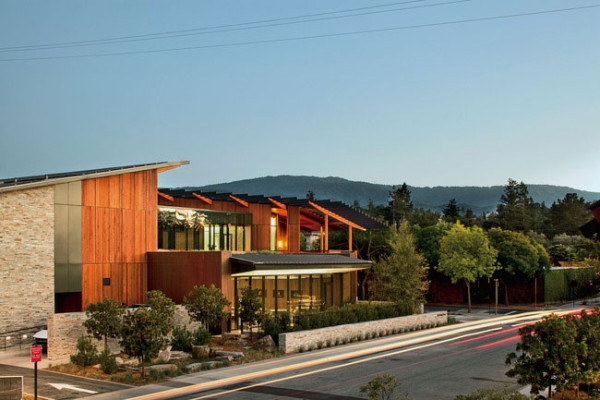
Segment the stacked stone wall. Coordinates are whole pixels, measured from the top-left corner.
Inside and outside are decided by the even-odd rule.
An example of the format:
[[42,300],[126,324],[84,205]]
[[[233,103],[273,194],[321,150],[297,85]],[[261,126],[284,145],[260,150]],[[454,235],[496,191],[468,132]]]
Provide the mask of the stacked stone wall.
[[384,332],[406,330],[414,329],[425,326],[440,326],[447,323],[447,311],[439,312],[427,313],[352,324],[341,325],[330,327],[311,330],[284,333],[279,335],[279,350],[285,354],[304,350],[308,350],[318,348],[319,344],[324,345],[338,341],[351,341],[356,338],[364,338],[369,334]]
[[14,332],[25,331],[45,326],[48,315],[54,312],[54,186],[0,193],[0,335],[8,335]]

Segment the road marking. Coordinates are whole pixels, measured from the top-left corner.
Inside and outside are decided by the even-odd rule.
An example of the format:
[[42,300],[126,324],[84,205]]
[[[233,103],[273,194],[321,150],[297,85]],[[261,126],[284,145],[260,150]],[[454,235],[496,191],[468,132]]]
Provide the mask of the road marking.
[[66,389],[92,394],[97,394],[98,392],[90,390],[80,388],[77,386],[68,384],[56,383],[50,383],[48,384],[58,390]]

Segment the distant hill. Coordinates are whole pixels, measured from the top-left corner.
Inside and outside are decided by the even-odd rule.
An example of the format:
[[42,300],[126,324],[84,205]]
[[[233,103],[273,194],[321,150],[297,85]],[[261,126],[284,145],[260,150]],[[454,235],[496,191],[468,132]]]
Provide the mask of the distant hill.
[[[352,181],[337,177],[323,177],[283,175],[281,176],[269,176],[211,185],[194,188],[198,190],[267,195],[276,195],[284,197],[295,197],[304,198],[309,190],[313,191],[317,199],[339,200],[352,205],[356,199],[362,206],[366,206],[370,199],[376,204],[387,204],[392,186],[358,181]],[[455,198],[460,207],[471,208],[475,213],[490,212],[494,210],[505,186],[500,186],[478,187],[474,186],[462,187],[455,186],[415,187],[409,186],[415,207],[441,211],[444,206],[450,199]],[[589,201],[594,201],[600,199],[600,193],[580,190],[561,186],[528,184],[529,193],[536,202],[543,202],[549,206],[558,199],[563,199],[566,193],[575,193]]]

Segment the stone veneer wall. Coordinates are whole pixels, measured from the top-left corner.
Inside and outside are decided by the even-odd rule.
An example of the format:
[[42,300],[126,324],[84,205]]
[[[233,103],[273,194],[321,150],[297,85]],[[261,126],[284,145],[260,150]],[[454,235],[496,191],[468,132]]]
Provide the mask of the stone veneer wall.
[[[48,319],[48,360],[57,363],[69,362],[70,356],[77,352],[76,345],[77,340],[81,335],[85,335],[86,331],[82,324],[86,318],[85,312],[78,312],[76,313],[66,313],[52,314]],[[185,326],[189,329],[196,329],[201,325],[197,322],[190,320],[189,316],[183,306],[177,304],[175,312],[175,325],[181,326]],[[117,339],[109,339],[108,343],[110,350],[117,350],[120,348]],[[104,345],[103,341],[97,341],[93,340],[99,351],[102,351]]]
[[0,193],[0,335],[46,325],[47,316],[54,312],[54,186],[13,191]]
[[431,325],[438,326],[447,324],[447,311],[437,312],[413,315],[365,322],[353,324],[349,324],[317,329],[284,333],[279,335],[279,351],[286,353],[298,352],[300,348],[305,350],[317,348],[319,342],[324,344],[337,339],[350,341],[352,338],[374,332],[387,331],[395,329],[408,329],[425,325]]

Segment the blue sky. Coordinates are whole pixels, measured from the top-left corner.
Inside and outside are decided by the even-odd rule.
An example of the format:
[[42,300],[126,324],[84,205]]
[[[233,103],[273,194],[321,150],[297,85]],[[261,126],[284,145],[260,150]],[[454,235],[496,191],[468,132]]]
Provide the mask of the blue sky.
[[[301,40],[113,56],[44,59],[12,61],[7,59],[76,56],[219,45],[402,27],[587,6],[600,4],[600,0],[477,0],[454,2],[441,0],[399,1],[213,1],[5,1],[0,2],[0,144],[0,178],[149,162],[187,159],[192,164],[161,175],[160,184],[167,186],[208,184],[278,174],[335,176],[378,183],[430,186],[504,184],[509,177],[529,183],[547,183],[600,192],[598,144],[600,117],[600,7],[493,20]],[[384,11],[378,14],[136,42],[16,52],[5,48],[130,36],[234,24],[384,5],[395,4],[328,16]]]

